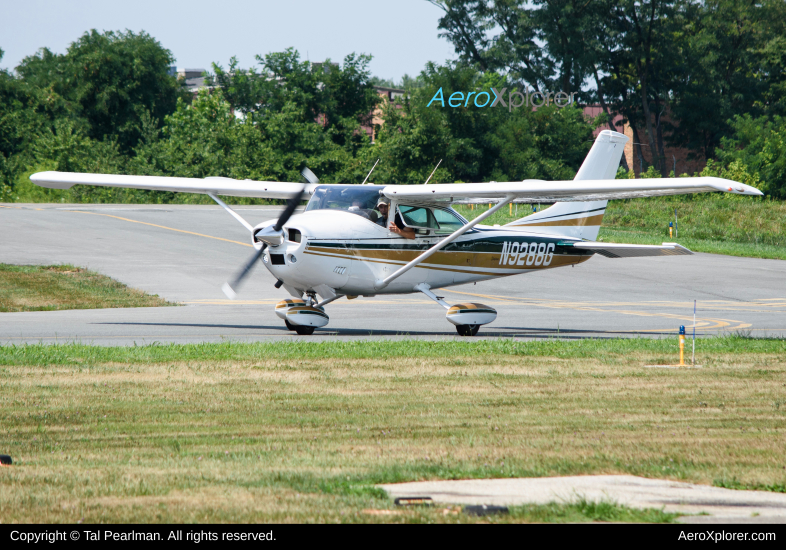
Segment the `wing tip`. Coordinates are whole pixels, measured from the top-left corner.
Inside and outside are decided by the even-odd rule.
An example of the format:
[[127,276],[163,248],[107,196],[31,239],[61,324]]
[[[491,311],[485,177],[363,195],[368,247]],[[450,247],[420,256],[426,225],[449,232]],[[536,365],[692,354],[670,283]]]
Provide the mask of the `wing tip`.
[[55,171],[45,171],[43,172],[39,172],[32,174],[29,178],[31,182],[40,187],[54,189],[67,190],[74,186],[75,182],[64,181],[64,178],[60,177],[63,173]]

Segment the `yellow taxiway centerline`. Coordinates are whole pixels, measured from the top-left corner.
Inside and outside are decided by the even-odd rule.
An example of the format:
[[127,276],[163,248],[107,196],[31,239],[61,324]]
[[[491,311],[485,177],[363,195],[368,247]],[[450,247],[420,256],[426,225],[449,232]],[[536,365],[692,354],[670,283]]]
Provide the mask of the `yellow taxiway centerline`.
[[[0,205],[0,208],[17,209],[23,210],[28,209],[28,208],[18,207],[12,206]],[[42,211],[45,209],[39,208],[29,208],[31,210]]]
[[243,246],[252,247],[251,244],[213,236],[198,233],[184,230],[177,229],[152,223],[139,221],[112,215],[94,212],[74,210],[66,210],[69,212],[81,213],[102,216],[113,218],[133,223],[136,223],[164,229],[187,234],[238,244]]

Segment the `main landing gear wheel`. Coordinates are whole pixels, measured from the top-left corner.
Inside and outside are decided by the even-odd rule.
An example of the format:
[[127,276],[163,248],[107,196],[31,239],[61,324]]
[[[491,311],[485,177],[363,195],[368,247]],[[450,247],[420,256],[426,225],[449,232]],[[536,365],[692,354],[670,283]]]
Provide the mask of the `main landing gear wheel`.
[[294,326],[294,329],[298,335],[310,335],[314,333],[315,329],[315,327],[311,326]]
[[479,332],[480,325],[476,324],[472,325],[456,325],[456,329],[459,335],[464,336],[474,336]]
[[292,331],[296,331],[297,329],[296,325],[294,325],[287,320],[285,318],[285,323],[288,330]]

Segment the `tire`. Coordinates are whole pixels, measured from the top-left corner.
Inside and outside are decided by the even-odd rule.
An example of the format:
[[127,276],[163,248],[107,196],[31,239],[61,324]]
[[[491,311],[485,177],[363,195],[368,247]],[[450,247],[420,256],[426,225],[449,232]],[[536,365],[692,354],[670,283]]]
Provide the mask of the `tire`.
[[297,326],[296,325],[295,330],[298,335],[311,335],[315,331],[315,327],[309,326]]
[[292,331],[296,331],[296,326],[291,323],[287,320],[285,318],[285,323],[288,330]]
[[480,325],[456,325],[456,329],[458,334],[462,336],[474,336],[479,332]]

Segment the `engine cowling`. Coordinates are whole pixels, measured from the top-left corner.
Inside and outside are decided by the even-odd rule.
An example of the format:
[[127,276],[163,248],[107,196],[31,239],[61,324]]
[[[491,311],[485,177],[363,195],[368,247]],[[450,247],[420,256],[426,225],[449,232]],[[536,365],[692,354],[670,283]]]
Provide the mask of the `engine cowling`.
[[497,311],[493,308],[484,304],[474,303],[455,304],[446,312],[446,317],[449,322],[455,325],[482,325],[490,323],[496,319]]

